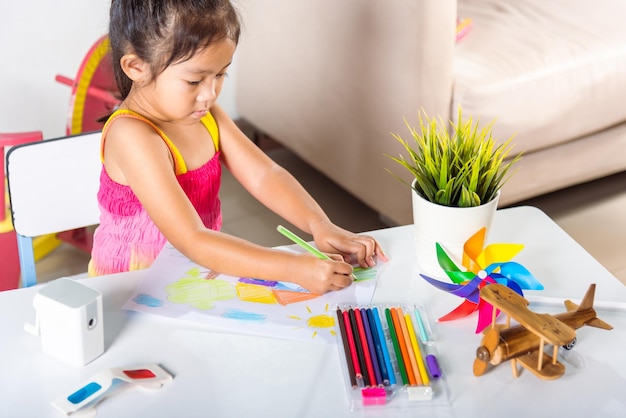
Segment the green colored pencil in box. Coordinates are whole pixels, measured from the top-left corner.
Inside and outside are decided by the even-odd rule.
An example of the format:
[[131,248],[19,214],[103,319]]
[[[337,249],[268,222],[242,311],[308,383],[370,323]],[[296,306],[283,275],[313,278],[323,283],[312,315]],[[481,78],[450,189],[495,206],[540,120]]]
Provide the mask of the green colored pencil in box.
[[[310,253],[321,259],[325,259],[330,260],[331,258],[317,249],[288,229],[281,225],[277,225],[277,231]],[[356,281],[361,281],[376,278],[376,271],[372,268],[364,268],[356,267],[353,271],[352,278]]]

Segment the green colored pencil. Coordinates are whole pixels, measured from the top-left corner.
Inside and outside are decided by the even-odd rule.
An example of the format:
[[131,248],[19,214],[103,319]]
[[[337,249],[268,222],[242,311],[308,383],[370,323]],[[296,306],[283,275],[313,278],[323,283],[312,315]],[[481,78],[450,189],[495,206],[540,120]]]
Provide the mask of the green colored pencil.
[[[283,226],[278,224],[277,231],[312,254],[316,256],[321,259],[331,260],[331,258],[317,249],[301,238]],[[352,273],[352,279],[357,281],[357,277]]]
[[401,376],[404,385],[408,385],[408,378],[404,363],[403,361],[398,339],[393,322],[389,308],[385,308],[385,314],[387,321],[388,326],[393,347],[396,354],[396,359]]
[[277,225],[277,231],[312,254],[316,256],[321,259],[330,259],[330,257],[320,251],[286,228],[281,225]]

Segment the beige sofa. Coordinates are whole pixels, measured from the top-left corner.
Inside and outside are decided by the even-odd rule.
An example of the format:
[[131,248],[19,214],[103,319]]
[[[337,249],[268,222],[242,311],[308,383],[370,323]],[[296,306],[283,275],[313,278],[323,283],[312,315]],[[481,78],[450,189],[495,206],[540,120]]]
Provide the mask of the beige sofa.
[[[237,56],[237,107],[241,116],[262,131],[273,137],[349,192],[380,213],[389,223],[404,224],[412,221],[410,190],[385,170],[403,173],[386,155],[402,152],[390,133],[408,134],[403,118],[416,125],[418,108],[454,121],[457,107],[486,123],[496,118],[495,135],[503,140],[514,134],[515,150],[526,154],[502,192],[501,206],[617,172],[626,170],[626,24],[626,3],[622,0],[518,0],[475,0],[467,1],[441,0],[296,0],[256,0],[238,2],[245,26]],[[472,18],[472,29],[461,41],[455,42],[456,18]]]

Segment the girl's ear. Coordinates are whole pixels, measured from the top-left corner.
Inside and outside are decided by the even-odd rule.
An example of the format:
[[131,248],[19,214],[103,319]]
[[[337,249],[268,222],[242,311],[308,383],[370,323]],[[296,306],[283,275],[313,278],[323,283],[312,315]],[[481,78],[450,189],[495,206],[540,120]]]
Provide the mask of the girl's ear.
[[149,66],[146,62],[134,54],[125,54],[120,60],[120,64],[122,69],[127,76],[134,82],[142,83],[148,80],[150,75]]

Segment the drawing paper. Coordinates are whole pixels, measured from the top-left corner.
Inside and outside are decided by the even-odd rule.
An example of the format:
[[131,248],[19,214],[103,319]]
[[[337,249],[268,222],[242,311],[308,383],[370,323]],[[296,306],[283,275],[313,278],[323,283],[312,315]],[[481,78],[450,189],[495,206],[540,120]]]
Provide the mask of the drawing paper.
[[[168,243],[153,264],[133,295],[125,304],[126,309],[208,324],[229,331],[255,335],[336,344],[334,310],[338,304],[367,304],[371,302],[378,278],[377,273],[375,279],[356,282],[347,288],[322,295],[315,295],[293,283],[261,280],[220,275],[216,275],[207,269],[195,264]],[[294,246],[280,248],[292,252],[304,252],[301,248]]]

